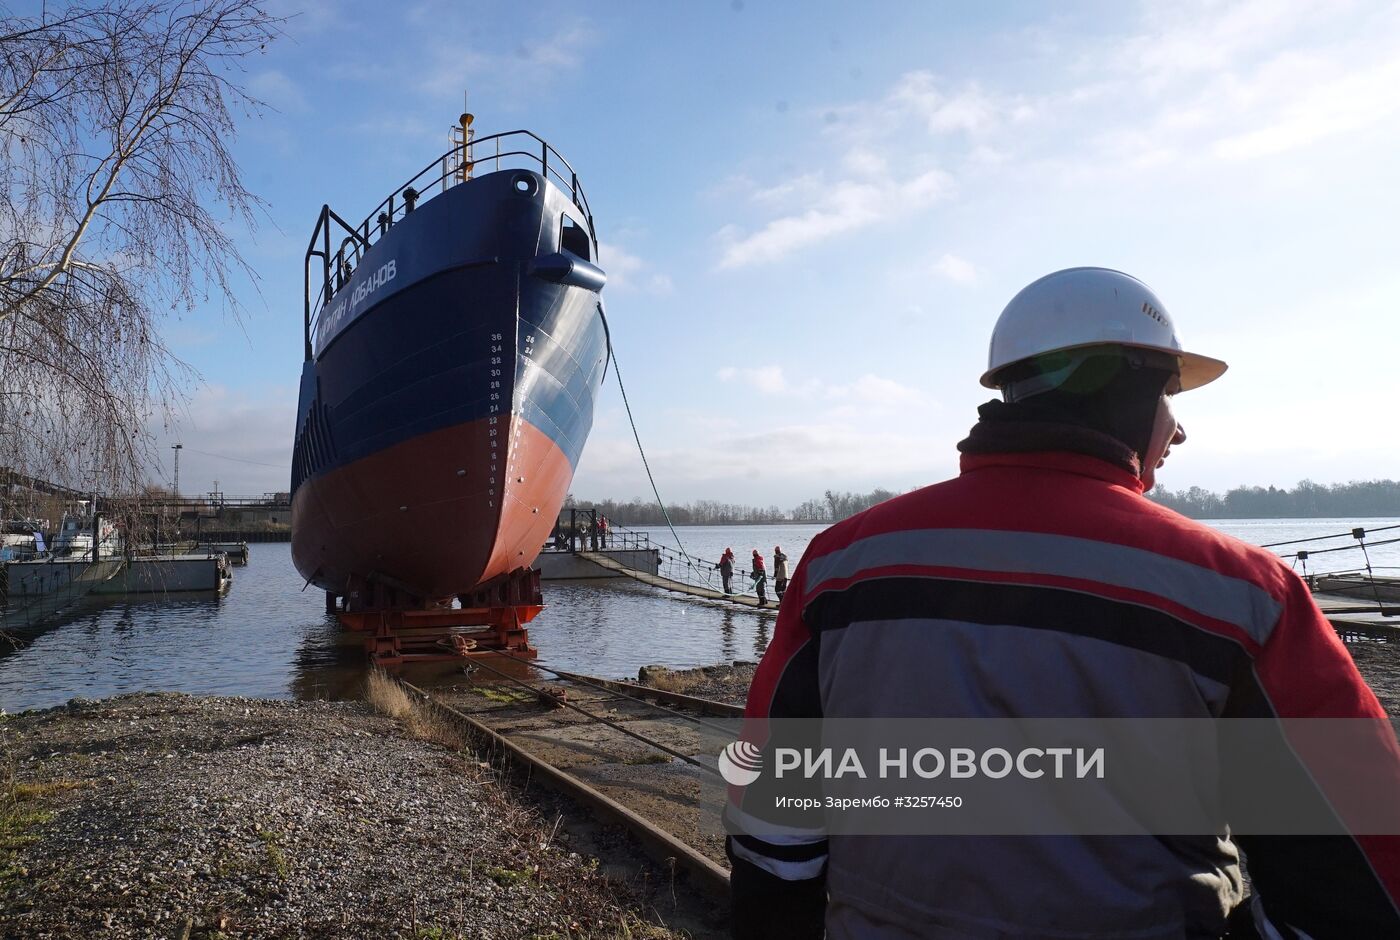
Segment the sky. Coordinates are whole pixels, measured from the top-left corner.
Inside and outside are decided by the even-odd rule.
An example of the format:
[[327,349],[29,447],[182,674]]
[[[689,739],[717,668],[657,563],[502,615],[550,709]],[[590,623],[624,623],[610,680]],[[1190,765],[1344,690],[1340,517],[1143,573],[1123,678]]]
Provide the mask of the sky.
[[[1057,268],[1103,264],[1148,282],[1175,320],[1186,347],[1231,363],[1220,382],[1178,397],[1175,410],[1189,435],[1158,475],[1168,489],[1400,478],[1395,414],[1400,193],[1400,5],[1303,0],[965,4],[801,2],[389,3],[276,0],[271,8],[290,16],[285,37],[248,64],[243,83],[269,107],[242,122],[234,151],[267,212],[256,234],[238,236],[259,283],[240,285],[241,320],[210,306],[167,323],[172,348],[202,375],[175,429],[158,428],[163,456],[181,441],[181,490],[254,494],[287,489],[301,349],[302,264],[321,203],[354,220],[443,151],[466,94],[479,134],[527,127],[552,143],[577,169],[595,216],[608,283],[603,293],[618,363],[658,488],[668,503],[706,499],[790,508],[827,490],[910,489],[957,474],[956,446],[991,393],[978,384],[995,318],[1020,287]],[[611,373],[571,490],[580,499],[650,497],[650,487]],[[170,460],[151,474],[168,482]]]

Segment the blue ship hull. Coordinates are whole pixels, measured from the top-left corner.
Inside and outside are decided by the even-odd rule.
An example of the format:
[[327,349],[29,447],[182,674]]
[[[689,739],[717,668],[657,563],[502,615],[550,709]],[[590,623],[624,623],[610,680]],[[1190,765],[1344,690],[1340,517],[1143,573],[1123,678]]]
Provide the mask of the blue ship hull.
[[506,170],[460,183],[418,205],[381,233],[309,324],[310,353],[301,380],[292,480],[293,561],[304,578],[332,593],[348,594],[359,585],[385,584],[421,602],[465,594],[488,580],[531,564],[552,529],[592,423],[594,402],[606,368],[608,348],[599,293],[605,277],[588,256],[597,250],[585,212],[543,175],[523,170]]

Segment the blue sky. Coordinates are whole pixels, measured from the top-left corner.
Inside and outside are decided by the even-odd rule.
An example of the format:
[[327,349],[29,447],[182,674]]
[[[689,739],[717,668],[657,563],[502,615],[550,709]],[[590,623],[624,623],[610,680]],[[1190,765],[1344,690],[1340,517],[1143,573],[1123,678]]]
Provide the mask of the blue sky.
[[[565,4],[312,2],[277,4],[294,17],[284,39],[250,64],[245,83],[275,109],[244,122],[235,149],[270,218],[244,248],[262,283],[245,291],[241,324],[211,309],[169,323],[172,345],[205,379],[164,444],[182,440],[181,489],[251,493],[286,489],[300,356],[302,258],[321,203],[354,220],[444,150],[466,90],[481,133],[527,127],[552,142],[578,169],[599,227],[611,332],[640,430],[664,497],[793,506],[828,489],[912,488],[956,473],[955,448],[989,394],[977,384],[994,318],[1019,287],[1056,268],[1092,263],[1125,269],[1155,287],[1191,348],[1231,362],[1225,378],[1176,402],[1189,436],[1158,476],[1170,488],[1400,477],[1400,440],[1395,431],[1400,127],[1400,6],[1362,2],[890,4],[734,2]],[[572,491],[584,498],[650,494],[617,389],[610,377]]]

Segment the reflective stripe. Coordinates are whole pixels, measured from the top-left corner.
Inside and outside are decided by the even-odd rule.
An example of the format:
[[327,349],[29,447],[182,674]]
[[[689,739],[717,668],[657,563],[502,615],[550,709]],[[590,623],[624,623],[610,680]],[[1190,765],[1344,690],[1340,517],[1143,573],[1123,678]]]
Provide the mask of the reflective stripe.
[[822,557],[805,560],[809,588],[803,606],[822,591],[826,581],[853,577],[863,571],[891,566],[928,565],[1005,574],[1024,573],[1074,578],[1146,592],[1168,599],[1213,618],[1237,625],[1259,644],[1266,642],[1280,614],[1281,604],[1256,584],[1147,550],[1070,536],[1041,533],[964,529],[925,529],[895,532],[868,537]]
[[[1139,629],[1121,631],[1122,641],[1035,624],[998,624],[929,618],[863,620],[823,636],[820,672],[823,684],[840,702],[843,716],[877,715],[887,718],[1038,716],[1082,716],[1107,713],[1122,718],[1218,715],[1224,708],[1230,688],[1217,677],[1232,674],[1240,654],[1237,646],[1162,617],[1158,620],[1136,619]],[[998,677],[1006,682],[995,687],[976,681],[929,681],[931,663],[959,677]],[[1057,669],[1094,677],[1092,681],[1044,683],[1043,674]],[[1182,666],[1190,671],[1190,681],[1183,681]],[[1029,670],[1033,663],[1042,675]]]
[[786,826],[766,821],[751,815],[732,803],[727,803],[724,812],[726,827],[729,832],[751,835],[776,845],[801,845],[822,842],[828,838],[824,828],[802,828]]
[[736,856],[783,880],[790,881],[808,880],[820,876],[827,861],[826,853],[810,860],[795,862],[777,860],[750,850],[737,840],[730,840],[730,851]]

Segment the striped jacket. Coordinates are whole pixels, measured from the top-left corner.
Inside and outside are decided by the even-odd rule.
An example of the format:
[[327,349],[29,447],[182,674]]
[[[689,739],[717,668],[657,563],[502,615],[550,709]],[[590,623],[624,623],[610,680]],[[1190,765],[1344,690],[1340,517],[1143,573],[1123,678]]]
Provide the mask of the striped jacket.
[[[822,533],[805,552],[782,604],[775,634],[749,691],[748,718],[831,717],[1321,717],[1384,718],[1385,714],[1303,584],[1279,559],[1144,499],[1140,480],[1108,462],[1073,453],[963,455],[960,477],[893,499]],[[822,830],[746,835],[741,790],[731,792],[730,816],[736,936],[819,936],[822,919],[829,938],[1218,937],[1243,894],[1237,843],[1248,855],[1254,921],[1264,936],[1400,937],[1400,840],[1393,836],[1201,837],[824,836]],[[1398,751],[1389,746],[1375,755],[1377,773],[1400,774]]]

